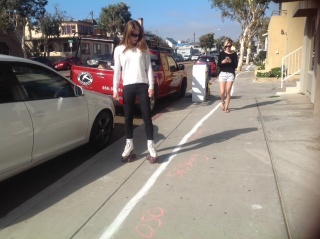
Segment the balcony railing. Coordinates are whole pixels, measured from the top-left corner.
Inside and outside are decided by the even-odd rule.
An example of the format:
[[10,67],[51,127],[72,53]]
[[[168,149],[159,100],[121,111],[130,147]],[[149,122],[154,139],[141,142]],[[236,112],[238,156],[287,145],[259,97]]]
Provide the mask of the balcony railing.
[[287,15],[287,10],[273,10],[271,15],[274,16],[280,16]]
[[281,79],[281,88],[283,88],[283,85],[284,81],[285,81],[300,73],[301,71],[301,63],[302,51],[302,47],[299,48],[287,55],[282,58],[282,62]]

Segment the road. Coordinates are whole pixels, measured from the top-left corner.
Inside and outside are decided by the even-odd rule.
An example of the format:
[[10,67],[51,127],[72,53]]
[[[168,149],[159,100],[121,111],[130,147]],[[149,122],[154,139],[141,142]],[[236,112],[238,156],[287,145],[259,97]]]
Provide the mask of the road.
[[[49,161],[0,183],[0,190],[1,194],[0,201],[0,218],[6,215],[15,208],[23,203],[71,171],[89,159],[98,152],[90,150],[87,146],[83,146]],[[115,127],[109,144],[112,144],[124,136],[124,119],[123,115],[117,115],[115,118]],[[158,100],[155,109],[155,115],[171,105],[173,103],[171,96],[164,99]],[[191,90],[192,70],[192,62],[184,62],[188,76],[188,85],[187,90]],[[134,119],[134,127],[137,127],[143,123],[142,119],[138,115]],[[61,71],[60,73],[64,75],[68,75],[69,71]]]

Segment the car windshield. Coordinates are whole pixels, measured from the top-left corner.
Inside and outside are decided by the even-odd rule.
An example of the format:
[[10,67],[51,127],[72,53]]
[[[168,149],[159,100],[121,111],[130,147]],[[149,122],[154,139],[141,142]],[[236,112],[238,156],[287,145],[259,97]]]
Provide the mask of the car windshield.
[[91,58],[95,60],[104,59],[111,59],[112,58],[110,54],[105,54],[107,55],[95,55]]
[[103,56],[104,55],[93,55],[92,59],[101,59]]
[[197,60],[200,62],[213,62],[214,60],[214,58],[205,57],[201,57]]
[[57,61],[62,62],[68,61],[68,58],[61,58]]

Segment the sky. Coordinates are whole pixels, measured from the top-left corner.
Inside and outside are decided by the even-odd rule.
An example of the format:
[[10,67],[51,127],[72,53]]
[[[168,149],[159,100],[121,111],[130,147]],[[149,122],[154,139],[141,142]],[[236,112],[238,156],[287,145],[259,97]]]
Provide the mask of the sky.
[[[164,39],[171,38],[177,41],[182,40],[192,42],[198,42],[200,36],[210,33],[214,33],[215,39],[224,36],[229,37],[235,41],[239,38],[241,31],[240,25],[236,21],[232,21],[228,19],[222,20],[220,10],[211,8],[211,1],[207,0],[122,0],[118,1],[112,0],[79,0],[75,1],[63,0],[49,0],[46,10],[52,14],[56,5],[60,11],[65,11],[67,15],[75,20],[90,19],[92,10],[94,19],[99,17],[102,8],[107,7],[111,4],[116,4],[120,2],[126,3],[131,13],[131,18],[137,20],[143,18],[144,29]],[[279,6],[271,1],[266,16],[270,17],[273,10],[278,10]]]

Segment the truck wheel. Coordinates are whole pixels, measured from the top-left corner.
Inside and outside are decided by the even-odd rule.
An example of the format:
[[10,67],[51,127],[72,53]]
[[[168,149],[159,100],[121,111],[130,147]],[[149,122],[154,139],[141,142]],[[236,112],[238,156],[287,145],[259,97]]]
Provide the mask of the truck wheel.
[[180,91],[179,98],[184,98],[185,96],[186,91],[187,87],[187,80],[185,77],[182,81]]
[[97,115],[97,116],[94,122],[91,130],[89,143],[91,147],[95,148],[96,149],[102,149],[106,147],[111,137],[113,129],[113,120],[111,114],[107,112],[103,111]]

